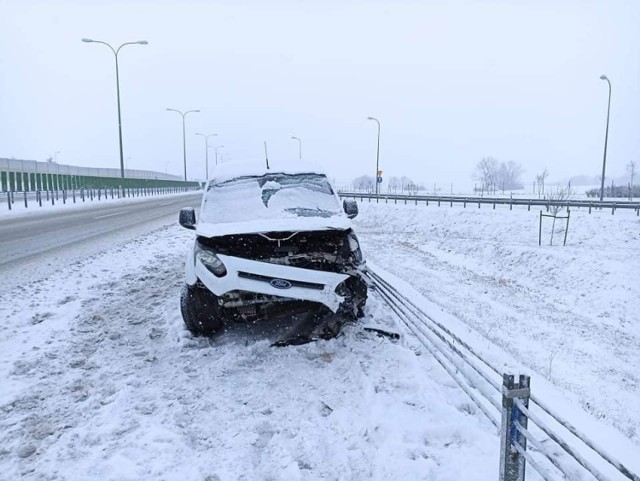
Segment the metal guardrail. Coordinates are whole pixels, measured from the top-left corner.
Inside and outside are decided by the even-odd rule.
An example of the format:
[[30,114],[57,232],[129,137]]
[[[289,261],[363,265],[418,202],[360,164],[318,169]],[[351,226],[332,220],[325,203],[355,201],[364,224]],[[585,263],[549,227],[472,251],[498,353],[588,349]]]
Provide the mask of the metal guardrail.
[[0,206],[3,205],[7,206],[8,210],[12,210],[18,204],[22,205],[26,208],[35,207],[42,207],[43,204],[49,204],[54,205],[59,204],[101,201],[101,200],[153,196],[187,192],[199,190],[199,187],[187,186],[179,187],[151,187],[129,188],[106,188],[84,189],[33,191],[22,191],[0,192]]
[[462,204],[466,208],[467,204],[480,206],[483,204],[492,205],[495,210],[495,205],[509,205],[511,210],[514,206],[526,206],[529,211],[532,207],[544,207],[547,211],[553,206],[568,208],[588,208],[590,214],[593,209],[611,209],[613,215],[617,209],[635,210],[636,215],[640,215],[640,201],[626,201],[622,200],[608,201],[571,200],[565,201],[556,201],[548,199],[520,198],[508,198],[461,196],[419,195],[375,194],[348,192],[338,192],[339,197],[372,201],[388,203],[392,201],[397,204],[401,200],[405,204],[412,202],[416,205],[423,202],[428,206],[430,202],[439,205],[446,204]]
[[613,479],[640,481],[640,477],[621,462],[597,441],[575,427],[537,394],[531,392],[530,376],[520,375],[517,382],[513,375],[504,374],[501,366],[495,365],[484,358],[471,346],[436,319],[430,316],[410,298],[369,267],[366,274],[378,294],[399,319],[468,396],[500,433],[500,454],[499,481],[526,481],[526,464],[533,468],[545,481],[583,479],[582,474],[592,476],[599,481],[609,481]]

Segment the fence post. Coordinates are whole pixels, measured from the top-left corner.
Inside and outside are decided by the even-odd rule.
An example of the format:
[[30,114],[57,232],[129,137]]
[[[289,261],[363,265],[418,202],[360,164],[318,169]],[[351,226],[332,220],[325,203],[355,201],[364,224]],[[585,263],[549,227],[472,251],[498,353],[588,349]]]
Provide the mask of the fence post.
[[539,225],[539,246],[541,246],[541,241],[542,223],[542,210],[540,210]]
[[27,193],[26,191],[23,191],[24,201],[25,208],[28,208]]
[[7,192],[7,196],[8,210],[12,210],[12,208],[10,192]]
[[40,207],[42,207],[42,192],[38,190],[36,193],[37,199]]
[[[499,481],[524,481],[525,475],[526,460],[521,452],[526,452],[526,437],[515,427],[518,423],[522,428],[527,429],[527,419],[514,402],[515,398],[521,399],[524,405],[528,408],[530,392],[530,376],[519,375],[519,383],[515,384],[513,375],[503,374],[501,439]],[[522,450],[516,449],[517,444]]]

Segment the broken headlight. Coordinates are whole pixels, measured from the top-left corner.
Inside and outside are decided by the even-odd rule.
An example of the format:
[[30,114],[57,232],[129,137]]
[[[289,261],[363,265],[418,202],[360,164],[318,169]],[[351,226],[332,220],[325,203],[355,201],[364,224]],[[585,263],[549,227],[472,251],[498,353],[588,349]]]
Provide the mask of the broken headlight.
[[354,232],[352,230],[348,235],[349,246],[353,260],[355,265],[359,265],[363,263],[363,258],[358,239]]
[[217,277],[224,277],[227,273],[226,268],[222,262],[213,251],[206,249],[199,245],[196,245],[196,259],[200,262],[212,273]]

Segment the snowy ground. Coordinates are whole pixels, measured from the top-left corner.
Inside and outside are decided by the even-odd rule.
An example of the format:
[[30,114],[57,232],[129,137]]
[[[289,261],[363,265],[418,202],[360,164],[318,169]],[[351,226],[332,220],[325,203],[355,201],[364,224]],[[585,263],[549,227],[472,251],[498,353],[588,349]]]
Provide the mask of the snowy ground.
[[[368,301],[365,321],[347,327],[342,338],[289,348],[270,348],[273,331],[235,328],[215,340],[193,338],[183,327],[178,307],[183,255],[193,233],[171,225],[74,263],[64,271],[0,294],[0,478],[36,480],[321,480],[415,479],[432,480],[497,480],[499,440],[494,428],[431,357],[407,334],[375,295]],[[551,383],[533,380],[533,385],[556,385],[568,404],[574,400],[637,444],[640,421],[638,386],[640,311],[639,259],[633,252],[639,239],[640,223],[635,215],[573,212],[567,247],[537,247],[537,211],[363,204],[356,224],[367,258],[411,284],[428,299],[421,301],[475,341],[480,339],[486,352],[503,362],[525,366]],[[396,343],[361,330],[367,323],[403,333]],[[539,479],[529,470],[527,480]]]
[[[153,479],[188,480],[309,480],[422,479],[427,480],[496,479],[499,440],[490,422],[477,413],[466,397],[429,356],[422,356],[410,337],[396,343],[363,331],[360,325],[348,326],[343,337],[331,341],[288,348],[270,348],[269,334],[235,330],[216,340],[194,339],[184,330],[178,308],[184,249],[193,233],[170,226],[81,262],[41,283],[25,286],[0,298],[0,380],[0,470],[4,479],[127,480]],[[397,329],[386,310],[373,298],[368,307],[369,322]]]
[[640,446],[640,259],[637,252],[640,235],[640,219],[631,211],[588,213],[572,209],[566,248],[561,245],[563,231],[555,234],[560,245],[549,246],[551,219],[544,219],[543,247],[538,247],[539,211],[516,208],[444,207],[364,203],[356,223],[366,254],[387,270],[410,283],[430,301],[468,326],[524,366],[574,395],[573,399],[592,415],[613,426]]

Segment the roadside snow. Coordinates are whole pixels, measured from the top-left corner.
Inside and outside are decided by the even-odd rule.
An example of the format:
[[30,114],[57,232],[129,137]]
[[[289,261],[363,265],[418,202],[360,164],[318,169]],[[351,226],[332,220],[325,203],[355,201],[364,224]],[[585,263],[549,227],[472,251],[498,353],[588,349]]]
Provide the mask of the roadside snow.
[[[499,441],[495,430],[432,359],[409,336],[396,343],[363,331],[360,324],[349,326],[340,338],[297,347],[271,348],[269,331],[235,328],[214,340],[193,337],[184,329],[177,305],[182,281],[183,254],[193,234],[176,226],[157,230],[80,262],[40,283],[22,286],[0,296],[0,469],[3,479],[50,480],[257,480],[365,480],[412,479],[435,480],[492,480],[496,479]],[[372,295],[364,323],[398,330],[389,311]]]
[[[570,393],[569,398],[595,417],[619,430],[624,435],[640,446],[640,256],[636,253],[640,236],[640,221],[633,211],[595,212],[590,215],[585,211],[572,210],[567,245],[549,246],[549,219],[545,219],[543,245],[538,247],[539,212],[518,208],[461,207],[365,203],[360,203],[360,215],[354,221],[366,255],[382,267],[409,283],[430,301],[490,342],[490,351],[503,351],[538,375]],[[554,239],[561,244],[562,232]]]

